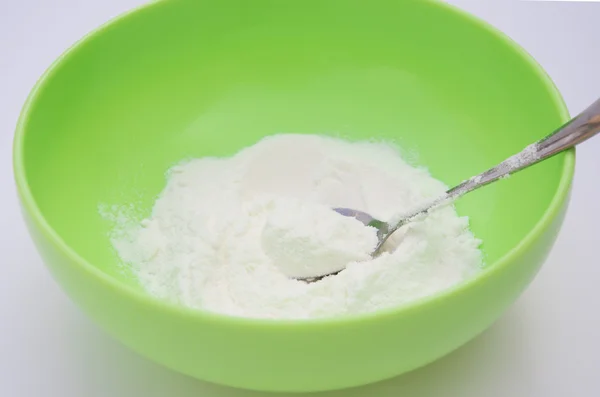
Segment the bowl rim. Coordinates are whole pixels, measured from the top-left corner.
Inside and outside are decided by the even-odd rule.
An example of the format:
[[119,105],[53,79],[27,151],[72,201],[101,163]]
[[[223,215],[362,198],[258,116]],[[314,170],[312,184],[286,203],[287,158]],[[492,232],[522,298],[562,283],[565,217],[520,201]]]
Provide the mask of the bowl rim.
[[[69,55],[81,49],[89,40],[118,23],[122,23],[145,10],[167,4],[168,0],[156,0],[131,9],[109,20],[86,34],[67,49],[48,67],[35,84],[28,96],[22,109],[16,126],[13,144],[13,168],[17,191],[21,200],[21,204],[44,237],[59,251],[97,281],[125,298],[134,300],[141,305],[150,306],[169,315],[186,317],[192,320],[235,326],[266,327],[285,329],[293,329],[354,324],[359,322],[379,320],[383,318],[405,316],[429,306],[437,305],[450,296],[467,290],[496,274],[524,253],[531,246],[558,215],[569,195],[575,168],[575,148],[571,149],[560,155],[563,161],[560,179],[557,189],[549,205],[539,220],[523,239],[496,261],[487,265],[479,274],[455,286],[405,304],[367,313],[349,314],[332,317],[305,319],[284,319],[239,317],[187,307],[155,298],[149,294],[124,283],[102,271],[81,256],[64,241],[45,218],[37,204],[27,181],[24,154],[25,131],[31,109],[50,78]],[[557,87],[547,73],[530,54],[508,36],[487,22],[455,6],[439,0],[428,0],[428,5],[439,7],[473,25],[510,47],[536,74],[545,87],[562,121],[567,122],[570,117],[565,103]]]

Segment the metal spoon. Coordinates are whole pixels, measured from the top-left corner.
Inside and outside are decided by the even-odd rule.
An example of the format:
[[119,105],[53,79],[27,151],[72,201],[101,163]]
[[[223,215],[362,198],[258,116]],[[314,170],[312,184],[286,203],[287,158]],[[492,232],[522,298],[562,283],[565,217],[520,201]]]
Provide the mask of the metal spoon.
[[[490,169],[465,181],[449,190],[443,195],[415,210],[395,220],[388,222],[381,221],[364,212],[346,208],[335,208],[334,210],[342,215],[355,218],[367,226],[377,229],[378,244],[372,254],[373,258],[379,255],[382,247],[389,237],[402,226],[426,216],[433,210],[483,186],[533,165],[575,146],[600,132],[600,98],[577,116],[551,134]],[[308,278],[302,280],[309,282],[317,281],[325,277],[339,273],[342,269],[337,272]]]

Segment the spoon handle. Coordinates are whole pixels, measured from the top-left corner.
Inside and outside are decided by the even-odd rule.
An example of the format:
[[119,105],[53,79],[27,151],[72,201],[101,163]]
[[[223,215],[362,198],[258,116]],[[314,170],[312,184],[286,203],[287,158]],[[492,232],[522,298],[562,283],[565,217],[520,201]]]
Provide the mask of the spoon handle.
[[519,153],[511,157],[494,167],[466,181],[447,191],[446,199],[452,200],[483,186],[533,165],[575,146],[600,132],[600,98],[577,116],[554,132],[541,140],[527,147]]

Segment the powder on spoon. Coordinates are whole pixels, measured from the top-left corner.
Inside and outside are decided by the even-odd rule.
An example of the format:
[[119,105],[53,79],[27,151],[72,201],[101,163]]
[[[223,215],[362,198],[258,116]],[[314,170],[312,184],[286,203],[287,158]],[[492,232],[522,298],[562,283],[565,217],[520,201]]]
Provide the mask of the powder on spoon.
[[[467,218],[458,216],[452,206],[440,208],[423,220],[401,228],[386,243],[382,254],[374,259],[369,256],[377,242],[375,230],[330,209],[337,207],[355,208],[386,221],[403,210],[414,208],[445,192],[446,186],[430,176],[426,170],[408,165],[394,146],[385,143],[353,142],[313,135],[282,134],[268,137],[229,158],[204,158],[183,162],[170,170],[166,187],[157,199],[150,217],[134,227],[127,228],[124,220],[116,224],[112,242],[122,260],[129,265],[143,287],[154,296],[189,307],[241,317],[294,319],[327,317],[367,312],[401,305],[454,286],[477,273],[483,265],[479,242],[469,230]],[[293,278],[327,274],[345,267],[338,275],[309,284]]]

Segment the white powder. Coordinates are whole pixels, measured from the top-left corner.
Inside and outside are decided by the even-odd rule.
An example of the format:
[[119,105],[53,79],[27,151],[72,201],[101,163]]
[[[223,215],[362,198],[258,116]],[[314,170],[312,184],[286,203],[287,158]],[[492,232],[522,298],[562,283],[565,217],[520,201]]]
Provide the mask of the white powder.
[[[423,170],[407,165],[393,146],[381,143],[352,143],[336,139],[309,135],[284,134],[269,137],[229,158],[203,158],[182,163],[170,171],[167,185],[155,204],[150,218],[130,229],[122,219],[115,227],[113,243],[122,260],[130,265],[143,287],[154,296],[194,308],[237,316],[267,318],[314,318],[366,312],[404,304],[451,287],[474,275],[481,267],[482,257],[478,247],[480,243],[469,231],[467,218],[458,217],[452,206],[442,207],[423,220],[403,227],[385,244],[383,254],[374,260],[369,255],[376,243],[375,230],[336,213],[331,208],[344,207],[362,210],[382,220],[391,219],[396,213],[408,210],[444,193],[447,187]],[[290,278],[321,275],[346,267],[340,274],[310,284]]]
[[526,164],[539,159],[539,146],[537,142],[528,146],[520,152],[510,157],[501,164],[505,166],[510,171],[521,167]]

